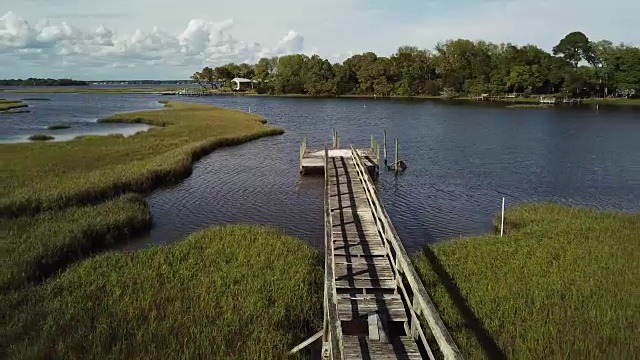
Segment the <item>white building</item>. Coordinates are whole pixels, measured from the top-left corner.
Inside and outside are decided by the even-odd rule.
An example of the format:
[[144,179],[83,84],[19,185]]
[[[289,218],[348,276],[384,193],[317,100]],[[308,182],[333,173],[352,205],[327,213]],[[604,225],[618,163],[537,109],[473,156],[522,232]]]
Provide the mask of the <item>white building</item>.
[[232,90],[237,91],[244,90],[253,89],[253,85],[254,81],[249,79],[241,78],[235,78],[231,80],[231,84]]

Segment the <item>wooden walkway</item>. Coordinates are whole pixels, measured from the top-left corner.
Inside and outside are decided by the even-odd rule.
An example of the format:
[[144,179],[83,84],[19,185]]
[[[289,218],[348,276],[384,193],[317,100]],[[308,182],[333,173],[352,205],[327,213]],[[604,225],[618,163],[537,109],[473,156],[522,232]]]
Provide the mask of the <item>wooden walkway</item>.
[[352,148],[330,154],[329,150],[324,150],[325,196],[325,312],[323,332],[323,357],[331,359],[417,359],[430,358],[461,359],[460,354],[419,279],[403,246],[379,198],[370,176],[370,163],[362,157],[363,151]]

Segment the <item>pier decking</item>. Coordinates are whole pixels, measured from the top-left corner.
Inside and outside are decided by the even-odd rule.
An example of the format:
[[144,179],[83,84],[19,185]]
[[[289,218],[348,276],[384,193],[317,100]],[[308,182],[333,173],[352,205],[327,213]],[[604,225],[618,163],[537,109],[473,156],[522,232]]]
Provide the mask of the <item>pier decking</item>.
[[418,277],[408,256],[379,198],[371,176],[378,173],[377,145],[370,149],[324,149],[319,157],[317,152],[306,153],[306,143],[304,151],[301,146],[301,170],[305,159],[308,167],[324,169],[325,181],[324,203],[325,211],[325,280],[323,342],[323,357],[330,359],[417,359],[430,358],[461,359],[460,354]]

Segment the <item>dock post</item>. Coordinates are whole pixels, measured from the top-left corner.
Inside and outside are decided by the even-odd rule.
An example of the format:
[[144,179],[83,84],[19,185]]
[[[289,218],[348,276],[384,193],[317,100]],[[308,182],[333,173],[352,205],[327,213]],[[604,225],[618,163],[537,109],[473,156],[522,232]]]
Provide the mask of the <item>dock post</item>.
[[305,137],[303,137],[303,139],[301,143],[300,148],[299,160],[300,164],[299,165],[300,169],[299,170],[301,174],[304,174],[303,161],[304,155],[306,151],[307,142],[307,138]]
[[384,130],[383,141],[383,151],[384,161],[384,165],[387,166],[387,141],[386,130]]
[[338,135],[336,130],[334,129],[332,129],[332,147],[333,149],[337,149],[339,145],[338,142]]
[[374,136],[372,135],[370,135],[370,147],[373,151],[374,149]]
[[398,138],[395,138],[395,164],[394,166],[396,175],[398,172],[399,161],[398,148],[399,150]]

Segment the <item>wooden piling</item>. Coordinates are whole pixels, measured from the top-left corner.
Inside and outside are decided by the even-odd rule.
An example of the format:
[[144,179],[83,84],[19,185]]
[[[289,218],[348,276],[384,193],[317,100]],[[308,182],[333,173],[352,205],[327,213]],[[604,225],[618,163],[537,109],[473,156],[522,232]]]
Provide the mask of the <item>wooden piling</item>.
[[307,138],[305,137],[304,136],[300,146],[299,163],[300,168],[299,170],[301,174],[304,173],[303,166],[303,161],[304,155],[306,151],[307,142]]
[[399,149],[398,138],[395,138],[395,164],[394,166],[396,175],[398,173],[399,161],[399,157],[398,153]]
[[387,137],[386,130],[384,130],[383,141],[383,149],[384,165],[387,166]]

